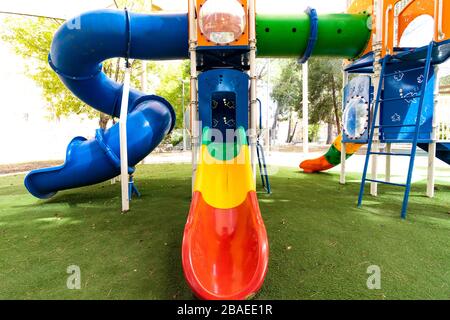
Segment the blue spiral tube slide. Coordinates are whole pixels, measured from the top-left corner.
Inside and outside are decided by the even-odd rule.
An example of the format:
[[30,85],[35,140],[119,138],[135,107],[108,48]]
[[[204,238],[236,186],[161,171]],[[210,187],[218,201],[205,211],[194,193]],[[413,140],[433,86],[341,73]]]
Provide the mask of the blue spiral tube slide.
[[[116,117],[120,115],[123,85],[115,82],[107,77],[102,71],[102,62],[107,59],[120,57],[134,59],[157,60],[183,59],[188,57],[188,14],[139,14],[116,10],[99,10],[86,13],[63,24],[55,35],[49,56],[49,64],[69,90],[85,103],[102,112]],[[25,177],[25,186],[32,195],[43,199],[50,198],[59,191],[98,183],[112,178],[120,174],[120,159],[119,128],[117,123],[107,131],[97,130],[95,138],[90,140],[80,137],[73,138],[66,151],[66,161],[62,166],[34,170]],[[175,113],[171,105],[161,97],[150,95],[131,89],[129,98],[127,128],[129,172],[133,172],[133,167],[153,150],[175,126]]]

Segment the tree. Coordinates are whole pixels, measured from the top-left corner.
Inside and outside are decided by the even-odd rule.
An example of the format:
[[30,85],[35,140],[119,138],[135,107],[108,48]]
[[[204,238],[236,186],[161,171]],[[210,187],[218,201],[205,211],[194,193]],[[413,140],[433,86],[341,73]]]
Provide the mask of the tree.
[[446,76],[441,78],[440,82],[441,86],[446,86],[450,85],[450,75],[448,75]]
[[[64,21],[56,19],[12,16],[5,21],[5,30],[1,35],[2,39],[11,45],[16,54],[24,58],[27,76],[31,78],[41,88],[44,100],[51,115],[57,118],[64,117],[74,114],[78,115],[84,114],[91,118],[99,117],[99,126],[105,129],[111,117],[99,112],[84,103],[76,97],[66,88],[57,75],[48,64],[48,55],[54,34]],[[143,63],[135,59],[132,64],[131,85],[139,90],[142,86],[142,75],[144,65],[148,74],[161,74],[161,86],[158,90],[163,96],[167,94],[167,98],[174,106],[178,114],[182,114],[181,107],[181,101],[182,93],[180,77],[184,79],[188,78],[185,65],[180,72],[173,71],[169,73],[158,63]],[[103,63],[103,70],[109,77],[118,82],[123,82],[125,61],[121,58],[108,60]],[[146,0],[115,0],[118,9],[126,7],[136,12],[149,11],[150,1]],[[189,86],[187,84],[185,97],[189,101]],[[153,5],[153,10],[160,9]],[[178,127],[183,122],[177,121]]]
[[[342,62],[338,59],[326,59],[312,58],[309,62],[309,102],[310,100],[309,120],[312,125],[317,124],[322,121],[328,124],[328,133],[327,142],[331,143],[333,136],[333,124],[340,130],[341,126],[341,108],[342,74],[341,70]],[[287,60],[282,63],[280,75],[276,81],[273,89],[272,98],[279,104],[279,113],[285,112],[289,110],[296,112],[302,117],[302,104],[303,94],[302,90],[301,67],[296,60]]]
[[[182,62],[169,64],[165,63],[158,63],[158,70],[157,72],[160,76],[160,82],[156,94],[163,97],[174,106],[176,113],[177,120],[176,124],[176,128],[182,128],[183,124],[184,114],[183,105],[187,108],[190,102],[190,85],[189,81],[190,77],[190,62],[187,60]],[[184,86],[184,92],[182,91]]]
[[59,79],[57,74],[52,70],[48,64],[48,55],[53,37],[53,35],[61,24],[61,21],[52,19],[23,17],[7,18],[5,22],[6,30],[2,35],[2,39],[11,44],[16,54],[24,58],[26,71],[26,75],[35,81],[37,85],[41,87],[43,96],[51,113],[56,117],[67,116],[71,114],[85,114],[91,117],[95,117],[98,113],[75,97],[64,85]]

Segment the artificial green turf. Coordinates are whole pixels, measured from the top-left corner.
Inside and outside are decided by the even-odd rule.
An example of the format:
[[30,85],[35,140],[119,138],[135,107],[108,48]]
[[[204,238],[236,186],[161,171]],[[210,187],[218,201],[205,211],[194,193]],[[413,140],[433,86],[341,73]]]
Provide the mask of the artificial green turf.
[[[142,197],[132,201],[132,213],[120,215],[120,184],[113,185],[109,183],[58,193],[53,199],[45,201],[37,200],[28,194],[22,184],[23,176],[0,177],[0,298],[101,299],[191,299],[192,295],[184,280],[181,264],[181,245],[183,230],[190,203],[190,168],[186,165],[150,165],[138,167],[136,178]],[[269,270],[263,288],[255,299],[450,299],[450,185],[439,185],[436,199],[429,199],[423,196],[424,182],[413,186],[408,221],[399,220],[402,189],[382,186],[380,198],[366,197],[364,209],[357,209],[355,205],[359,186],[357,174],[349,178],[354,180],[344,186],[338,184],[338,176],[334,174],[302,174],[293,169],[282,168],[271,180],[274,194],[269,196],[259,191],[260,205],[267,229],[270,243]],[[66,285],[68,265],[78,265],[81,269],[82,290],[67,290]],[[367,290],[367,268],[371,265],[381,266],[382,290]]]

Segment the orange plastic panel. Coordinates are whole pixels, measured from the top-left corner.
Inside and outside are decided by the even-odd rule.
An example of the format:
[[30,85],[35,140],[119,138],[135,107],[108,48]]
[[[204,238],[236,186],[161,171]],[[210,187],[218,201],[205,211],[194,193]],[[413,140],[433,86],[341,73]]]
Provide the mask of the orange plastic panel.
[[237,300],[248,299],[256,293],[262,285],[267,271],[268,259],[268,241],[265,227],[260,212],[255,191],[250,191],[245,201],[236,208],[228,209],[217,209],[206,203],[199,191],[194,193],[189,215],[184,234],[182,249],[182,260],[185,277],[194,294],[201,299],[216,300]]
[[[450,39],[450,0],[441,0],[442,2],[442,22],[439,21],[439,17],[435,19],[436,27],[436,33],[435,37],[436,41],[444,41]],[[439,30],[440,29],[440,25],[442,26],[442,30]],[[438,3],[439,5],[439,0],[436,0]],[[438,32],[442,31],[442,33]]]
[[[389,5],[392,5],[393,10],[390,12],[389,17],[388,42],[386,44],[386,32],[383,32],[383,57],[388,50],[392,52],[394,44],[399,41],[408,26],[413,20],[422,15],[430,15],[435,19],[436,31],[434,38],[437,41],[443,41],[450,38],[450,0],[412,0],[402,11],[398,17],[398,39],[394,39],[394,12],[395,4],[401,1],[398,0],[385,0],[384,5],[384,15]],[[439,1],[442,1],[442,29],[443,33],[441,36],[438,31],[440,23],[438,14],[439,6]],[[383,18],[383,26],[385,26],[386,15]]]
[[[244,33],[243,33],[241,37],[235,41],[231,43],[226,45],[227,46],[245,46],[249,45],[248,20],[248,0],[236,0],[239,1],[242,5],[246,13],[247,17],[247,22]],[[210,41],[202,34],[200,28],[196,28],[198,29],[198,46],[217,46],[217,44]],[[207,0],[197,0],[197,14],[199,13],[202,6]]]
[[[395,15],[394,12],[395,4],[400,0],[384,0],[383,12],[382,13],[383,17],[382,21],[382,26],[383,30],[382,35],[382,55],[383,57],[388,53],[392,54],[394,47],[394,19]],[[388,29],[386,31],[386,25]],[[388,19],[388,22],[385,20]]]
[[430,0],[417,0],[410,3],[401,13],[398,18],[398,40],[399,42],[408,25],[414,20],[418,17],[422,15],[429,15],[434,18],[435,9],[435,5],[434,1]]

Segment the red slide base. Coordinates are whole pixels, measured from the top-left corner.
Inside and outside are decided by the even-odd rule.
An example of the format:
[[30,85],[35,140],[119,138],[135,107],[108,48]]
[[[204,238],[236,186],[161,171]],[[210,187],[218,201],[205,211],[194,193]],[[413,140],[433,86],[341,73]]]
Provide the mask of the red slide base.
[[250,298],[259,290],[263,283],[267,271],[268,259],[268,243],[266,231],[260,212],[255,191],[250,191],[246,199],[240,206],[230,209],[221,209],[213,208],[204,201],[201,193],[195,191],[187,223],[185,228],[182,249],[182,258],[184,273],[187,281],[197,298],[212,300],[241,300]]

